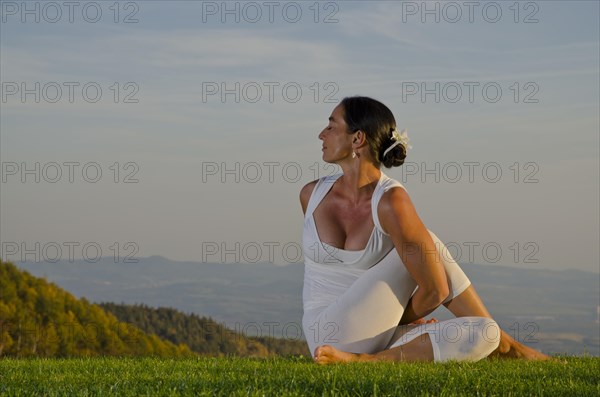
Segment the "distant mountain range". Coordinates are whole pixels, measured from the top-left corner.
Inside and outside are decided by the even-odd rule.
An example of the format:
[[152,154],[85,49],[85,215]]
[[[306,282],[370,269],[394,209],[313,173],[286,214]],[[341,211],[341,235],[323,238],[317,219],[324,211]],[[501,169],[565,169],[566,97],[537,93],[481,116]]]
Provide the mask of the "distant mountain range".
[[[139,258],[138,263],[116,263],[108,256],[93,264],[82,260],[72,262],[64,261],[53,263],[14,262],[15,265],[37,276],[43,276],[79,297],[85,297],[92,302],[141,303],[155,307],[172,307],[182,311],[211,317],[234,331],[243,331],[246,335],[285,337],[291,339],[301,339],[303,264],[280,266],[266,263],[248,264],[228,264],[172,261],[160,256]],[[538,350],[548,353],[600,355],[600,274],[577,270],[545,271],[495,265],[462,264],[462,268],[474,284],[489,310],[504,330],[520,341]],[[449,312],[444,307],[432,314],[439,319],[451,318]]]

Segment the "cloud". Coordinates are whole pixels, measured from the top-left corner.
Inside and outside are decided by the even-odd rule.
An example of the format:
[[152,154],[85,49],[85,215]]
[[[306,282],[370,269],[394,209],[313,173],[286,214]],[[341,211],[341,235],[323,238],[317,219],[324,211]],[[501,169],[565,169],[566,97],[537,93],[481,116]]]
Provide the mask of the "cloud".
[[[338,70],[344,63],[343,52],[334,45],[325,41],[317,42],[255,31],[248,29],[235,29],[214,28],[210,29],[190,29],[162,31],[136,29],[135,31],[113,30],[108,34],[89,38],[85,37],[45,34],[30,38],[31,42],[27,44],[28,51],[9,45],[3,46],[3,58],[2,65],[6,76],[10,78],[21,76],[40,78],[46,75],[67,74],[91,74],[109,76],[129,71],[144,76],[151,76],[160,79],[155,73],[192,72],[199,74],[209,72],[215,73],[227,68],[229,73],[242,73],[247,69],[271,72],[284,70],[287,75],[308,75]],[[56,43],[66,44],[57,48]]]

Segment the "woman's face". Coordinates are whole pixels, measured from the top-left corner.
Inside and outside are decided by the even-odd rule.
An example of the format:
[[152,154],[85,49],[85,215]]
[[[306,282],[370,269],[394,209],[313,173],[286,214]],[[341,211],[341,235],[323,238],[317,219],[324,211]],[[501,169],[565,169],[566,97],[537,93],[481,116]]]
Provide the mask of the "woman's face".
[[334,163],[347,157],[352,155],[352,140],[355,136],[352,134],[348,134],[348,127],[344,119],[344,110],[343,105],[340,104],[334,109],[329,118],[329,124],[321,132],[318,137],[323,141],[323,160],[329,163]]

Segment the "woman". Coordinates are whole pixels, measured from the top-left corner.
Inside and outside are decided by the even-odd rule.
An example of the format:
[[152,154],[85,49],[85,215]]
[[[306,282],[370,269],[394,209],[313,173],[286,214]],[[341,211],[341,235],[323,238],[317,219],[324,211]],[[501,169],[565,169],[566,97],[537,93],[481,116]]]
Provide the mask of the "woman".
[[[398,134],[392,112],[379,101],[366,97],[347,97],[332,111],[328,125],[318,136],[323,142],[323,161],[340,165],[343,173],[322,178],[305,185],[299,194],[305,217],[303,239],[303,250],[305,262],[303,331],[315,361],[320,364],[355,361],[415,361],[478,360],[490,355],[544,360],[548,357],[517,342],[499,328],[481,301],[470,282],[439,239],[423,225],[404,187],[380,171],[381,164],[388,168],[403,165],[408,145],[407,136]],[[442,321],[423,319],[442,303],[458,318]]]

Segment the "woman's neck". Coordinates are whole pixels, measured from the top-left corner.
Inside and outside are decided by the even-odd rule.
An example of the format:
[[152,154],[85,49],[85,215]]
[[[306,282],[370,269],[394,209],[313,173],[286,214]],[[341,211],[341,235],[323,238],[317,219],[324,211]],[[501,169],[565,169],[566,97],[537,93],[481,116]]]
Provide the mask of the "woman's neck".
[[349,198],[353,203],[357,203],[361,201],[365,198],[370,198],[377,182],[378,182],[381,177],[381,170],[376,167],[371,163],[369,163],[358,160],[353,164],[346,167],[342,166],[343,175],[340,179],[341,187],[346,194],[348,194]]

